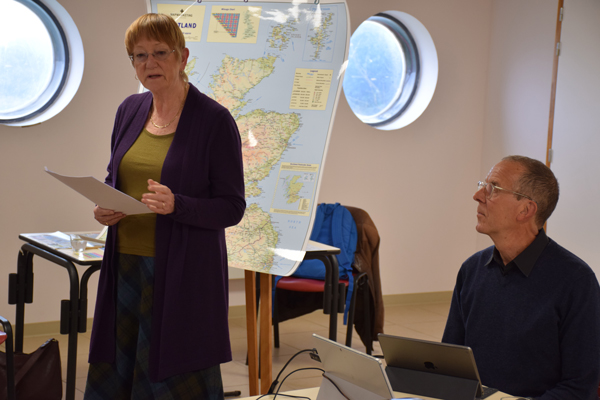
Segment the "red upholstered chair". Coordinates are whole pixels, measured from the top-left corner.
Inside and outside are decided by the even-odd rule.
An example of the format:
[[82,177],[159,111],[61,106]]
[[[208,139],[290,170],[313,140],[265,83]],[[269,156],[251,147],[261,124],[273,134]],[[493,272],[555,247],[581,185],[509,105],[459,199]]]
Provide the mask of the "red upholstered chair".
[[3,332],[0,332],[0,344],[5,343],[5,347],[6,351],[5,353],[6,363],[6,380],[7,400],[15,400],[14,362],[13,343],[13,338],[12,327],[9,321],[0,315],[0,322],[3,327]]
[[[373,347],[372,343],[377,337],[377,333],[383,333],[383,303],[379,270],[379,259],[378,252],[380,239],[376,226],[366,211],[356,207],[344,206],[350,211],[357,225],[358,238],[353,267],[355,284],[348,315],[348,327],[346,331],[346,345],[351,347],[353,324],[369,354],[371,354]],[[326,282],[312,279],[305,279],[291,276],[281,278],[274,289],[273,310],[274,341],[275,347],[279,347],[279,323],[288,319],[294,318],[321,309],[325,310],[335,305],[329,304],[323,304],[324,293]],[[345,301],[345,292],[339,296],[338,312],[343,312]],[[341,280],[342,287],[347,287],[349,282]]]
[[[359,287],[362,288],[363,297],[367,310],[370,296],[367,273],[353,273],[354,277],[354,289],[348,314],[345,346],[351,347],[356,304],[356,300],[359,292]],[[307,293],[324,293],[326,284],[325,281],[288,276],[290,277],[282,277],[277,284],[276,289]],[[274,346],[279,349],[279,330],[278,305],[275,297],[273,308]],[[333,304],[328,305],[330,310],[337,306],[337,311],[343,315],[346,298],[345,299],[346,290],[340,290],[340,293],[337,305]],[[363,315],[365,326],[370,326],[370,315],[366,311]],[[339,279],[340,287],[348,287],[350,281]],[[366,346],[366,350],[368,354],[372,354],[372,346]],[[372,343],[372,338],[369,339],[368,344]],[[324,304],[323,309],[327,309]]]

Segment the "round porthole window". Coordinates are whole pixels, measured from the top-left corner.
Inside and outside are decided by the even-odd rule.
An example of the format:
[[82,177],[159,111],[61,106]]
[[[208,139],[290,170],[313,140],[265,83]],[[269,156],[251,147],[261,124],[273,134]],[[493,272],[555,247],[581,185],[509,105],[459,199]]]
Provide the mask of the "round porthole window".
[[349,56],[343,82],[343,90],[348,103],[355,115],[363,122],[378,129],[387,130],[399,129],[411,123],[421,115],[431,100],[437,83],[438,67],[437,55],[433,41],[426,28],[416,19],[408,14],[396,11],[387,11],[371,17],[362,23],[353,34],[350,40]]
[[54,0],[2,0],[0,4],[0,123],[7,125],[22,126],[40,123],[56,115],[70,102],[78,88],[83,74],[83,47],[79,33],[73,21],[64,8]]

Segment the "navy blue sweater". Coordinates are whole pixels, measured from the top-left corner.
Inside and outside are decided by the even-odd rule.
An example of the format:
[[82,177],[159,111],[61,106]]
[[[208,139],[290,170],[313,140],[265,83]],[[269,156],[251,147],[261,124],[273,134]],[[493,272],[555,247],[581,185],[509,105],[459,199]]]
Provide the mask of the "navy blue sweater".
[[594,273],[586,263],[550,239],[527,276],[518,268],[514,268],[504,275],[498,263],[492,259],[493,246],[475,254],[465,261],[459,272],[444,336],[443,342],[469,346],[473,351],[483,384],[510,394],[547,400],[568,399],[598,399],[597,390],[600,379],[600,289]]

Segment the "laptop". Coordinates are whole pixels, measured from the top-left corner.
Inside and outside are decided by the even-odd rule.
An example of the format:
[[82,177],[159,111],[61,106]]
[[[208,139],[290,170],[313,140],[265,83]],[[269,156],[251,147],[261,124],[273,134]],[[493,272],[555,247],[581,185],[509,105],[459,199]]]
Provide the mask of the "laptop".
[[314,342],[319,358],[325,371],[317,400],[335,400],[339,399],[362,400],[381,400],[394,398],[391,386],[381,360],[313,333]]
[[379,334],[378,337],[386,364],[386,370],[389,380],[394,391],[447,399],[484,399],[499,391],[491,388],[487,388],[482,385],[471,348],[463,346],[383,334]]

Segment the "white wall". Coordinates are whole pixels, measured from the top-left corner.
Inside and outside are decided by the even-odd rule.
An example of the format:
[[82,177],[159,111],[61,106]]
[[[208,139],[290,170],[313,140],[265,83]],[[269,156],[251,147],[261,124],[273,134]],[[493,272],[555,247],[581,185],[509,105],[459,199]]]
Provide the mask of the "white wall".
[[554,151],[553,161],[551,166],[559,181],[561,193],[557,209],[548,222],[549,236],[587,262],[600,277],[600,246],[598,246],[598,225],[600,221],[600,210],[597,204],[600,197],[600,187],[598,183],[600,164],[597,151],[600,144],[599,128],[600,124],[600,78],[598,65],[600,65],[600,2],[593,0],[566,0],[561,40],[561,53],[559,65],[553,147]]
[[368,211],[378,228],[381,238],[380,261],[384,294],[443,291],[452,289],[459,266],[475,249],[476,234],[474,230],[475,216],[470,197],[479,175],[490,35],[491,1],[453,0],[449,1],[380,0],[376,2],[348,0],[353,31],[368,17],[379,12],[393,9],[409,13],[418,19],[428,28],[437,49],[439,61],[439,79],[435,94],[428,108],[421,117],[412,124],[398,131],[380,131],[362,124],[352,113],[343,96],[338,108],[319,198],[319,202],[338,202],[359,207]]
[[[548,108],[549,82],[533,82],[523,70],[543,71],[547,62],[545,52],[529,54],[528,44],[537,50],[537,37],[545,37],[541,29],[514,35],[520,49],[505,49],[516,44],[501,41],[503,26],[512,29],[537,24],[538,13],[555,13],[555,2],[546,0],[387,0],[348,0],[353,32],[363,20],[378,12],[394,9],[412,14],[428,28],[437,48],[440,65],[438,86],[430,106],[416,122],[398,131],[384,132],[362,125],[351,112],[343,96],[340,100],[319,198],[319,202],[338,202],[363,208],[368,211],[379,228],[382,240],[380,253],[384,295],[452,290],[459,265],[480,246],[475,229],[475,205],[471,198],[476,182],[489,167],[505,154],[516,152],[537,156],[538,139],[524,140],[543,126],[543,107]],[[146,10],[144,1],[121,1],[83,2],[79,0],[60,0],[79,26],[86,51],[86,64],[82,85],[72,104],[56,117],[38,126],[23,129],[0,126],[0,178],[3,188],[0,234],[0,314],[14,318],[14,307],[6,304],[7,274],[16,270],[16,256],[22,242],[17,238],[19,233],[97,229],[90,206],[77,195],[66,192],[59,184],[42,172],[44,165],[64,173],[72,171],[103,177],[109,154],[109,138],[116,108],[123,98],[138,89],[123,47],[123,34],[129,23]],[[59,302],[68,292],[66,273],[48,262],[35,258],[36,287],[33,304],[27,306],[26,323],[59,320]],[[523,97],[539,102],[540,111],[525,111],[520,107],[500,110],[489,105]],[[243,304],[243,281],[232,282],[231,305]],[[504,68],[510,68],[510,77],[524,75],[520,84],[508,85]],[[509,7],[517,7],[522,13],[508,14]],[[522,59],[524,51],[531,59],[526,65]],[[538,114],[534,126],[530,129],[531,116]],[[97,274],[90,284],[92,288],[97,282]],[[507,57],[502,67],[497,61]],[[96,298],[93,288],[89,299]]]
[[[546,162],[546,155],[554,47],[558,1],[540,0],[493,0],[491,35],[485,116],[479,180],[484,179],[490,168],[507,155],[520,154]],[[488,236],[478,235],[477,240],[478,248],[483,248],[493,244]],[[475,202],[471,201],[473,212],[475,211]],[[473,181],[471,194],[476,188]]]
[[[8,274],[16,271],[17,254],[23,242],[18,239],[18,233],[89,230],[101,229],[93,218],[93,206],[75,193],[67,190],[58,182],[43,172],[44,165],[59,172],[74,173],[104,177],[110,148],[110,136],[117,106],[128,95],[137,91],[137,83],[123,44],[124,33],[131,22],[146,10],[144,1],[95,1],[61,0],[61,4],[70,14],[80,31],[85,51],[85,69],[80,89],[69,106],[54,118],[37,126],[22,128],[0,126],[0,181],[3,186],[0,213],[0,314],[14,321],[14,306],[7,305]],[[60,299],[68,299],[69,289],[67,271],[36,256],[34,262],[34,302],[26,307],[26,323],[59,320]],[[90,298],[95,299],[98,273],[90,281]]]

